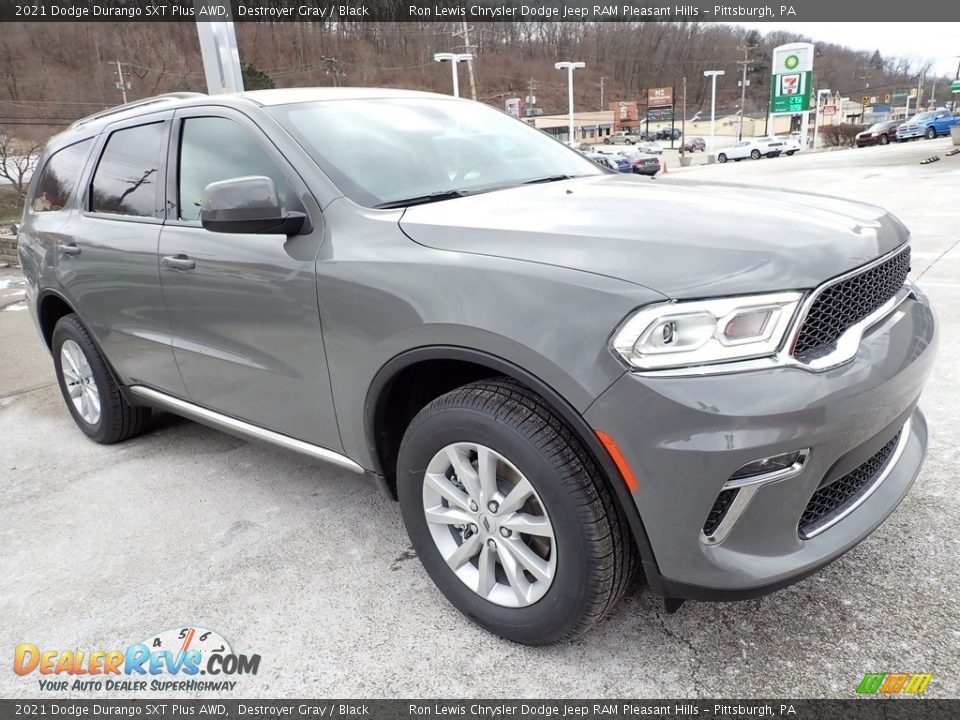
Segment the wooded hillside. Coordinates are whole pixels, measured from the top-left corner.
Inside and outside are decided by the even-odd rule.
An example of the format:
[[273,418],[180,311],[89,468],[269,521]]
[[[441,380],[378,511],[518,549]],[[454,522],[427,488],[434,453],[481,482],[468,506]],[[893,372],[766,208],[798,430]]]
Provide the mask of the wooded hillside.
[[[502,108],[504,98],[528,95],[531,82],[539,105],[546,113],[566,111],[566,76],[552,67],[558,59],[586,61],[587,68],[576,73],[575,90],[578,109],[600,109],[600,77],[604,77],[604,104],[614,100],[644,100],[647,87],[674,86],[679,101],[683,77],[688,77],[687,113],[709,109],[709,84],[701,73],[707,68],[727,71],[718,86],[718,106],[731,112],[739,102],[739,65],[746,45],[751,68],[746,107],[748,114],[765,108],[769,91],[769,49],[786,41],[815,40],[777,31],[764,36],[735,26],[701,23],[544,23],[473,23],[469,36],[474,53],[478,98]],[[172,90],[206,89],[194,23],[79,23],[6,24],[0,37],[0,122],[20,137],[43,138],[77,117],[120,102],[116,62],[120,60],[130,100]],[[347,85],[402,87],[450,92],[450,68],[432,61],[434,51],[465,50],[461,23],[290,23],[246,22],[237,25],[241,61],[245,64],[248,83],[268,86]],[[914,86],[922,68],[916,60],[882,57],[879,52],[859,52],[831,44],[817,44],[816,83],[855,97]],[[471,94],[466,68],[461,68],[461,94]]]

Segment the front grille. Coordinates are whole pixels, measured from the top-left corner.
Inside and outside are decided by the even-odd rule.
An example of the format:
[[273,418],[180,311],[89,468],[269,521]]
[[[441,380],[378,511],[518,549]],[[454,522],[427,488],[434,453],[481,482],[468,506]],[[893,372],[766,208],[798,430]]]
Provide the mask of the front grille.
[[737,489],[728,489],[721,492],[718,496],[708,515],[703,527],[703,534],[709,538],[713,535],[723,520],[733,501],[738,491]]
[[861,496],[884,469],[893,454],[902,434],[902,430],[873,456],[849,473],[826,486],[819,488],[812,496],[801,517],[798,528],[800,536],[805,538],[814,529],[841,513]]
[[820,292],[812,304],[797,336],[793,351],[794,355],[805,363],[827,354],[845,331],[878,309],[902,288],[910,269],[910,248],[908,247],[895,256],[867,270],[829,286]]

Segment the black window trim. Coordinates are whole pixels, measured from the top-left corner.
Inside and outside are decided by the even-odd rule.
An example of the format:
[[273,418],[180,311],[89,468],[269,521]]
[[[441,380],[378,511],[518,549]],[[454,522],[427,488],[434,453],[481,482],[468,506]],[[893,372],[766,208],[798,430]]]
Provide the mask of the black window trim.
[[142,115],[109,125],[101,133],[93,154],[95,161],[86,170],[84,182],[84,193],[82,198],[81,211],[84,217],[134,223],[157,225],[163,224],[163,206],[164,198],[159,192],[155,213],[153,217],[91,211],[92,191],[93,181],[110,138],[115,132],[142,126],[162,123],[164,135],[161,140],[158,158],[159,168],[160,187],[165,189],[167,172],[166,159],[168,153],[173,112],[169,110],[162,112]]
[[[32,215],[44,215],[50,213],[70,212],[76,209],[78,198],[83,187],[93,153],[97,146],[97,136],[87,136],[62,146],[51,152],[46,158],[38,173],[36,169],[33,175],[36,179],[36,184],[31,183],[25,203],[27,214]],[[88,149],[75,184],[63,206],[57,210],[36,211],[32,206],[41,182],[53,158],[64,151],[87,142],[92,144]]]
[[[258,124],[244,113],[224,106],[206,105],[175,110],[167,150],[166,164],[167,170],[165,190],[165,225],[173,227],[202,228],[200,220],[183,220],[179,218],[179,181],[180,171],[179,160],[184,121],[193,118],[214,118],[232,121],[249,132],[252,137],[274,163],[298,196],[307,191],[307,187],[301,176]],[[298,198],[289,198],[302,205],[302,201]],[[311,215],[309,210],[298,208]]]

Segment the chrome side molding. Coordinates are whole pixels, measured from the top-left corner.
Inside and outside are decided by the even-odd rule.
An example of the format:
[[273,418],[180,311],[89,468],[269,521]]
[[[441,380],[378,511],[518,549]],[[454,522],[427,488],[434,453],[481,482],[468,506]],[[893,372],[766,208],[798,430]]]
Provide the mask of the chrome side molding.
[[131,393],[149,404],[156,405],[174,413],[219,430],[275,445],[313,458],[328,462],[356,473],[365,473],[364,469],[351,459],[335,451],[284,435],[217,412],[144,386],[135,385],[128,388]]

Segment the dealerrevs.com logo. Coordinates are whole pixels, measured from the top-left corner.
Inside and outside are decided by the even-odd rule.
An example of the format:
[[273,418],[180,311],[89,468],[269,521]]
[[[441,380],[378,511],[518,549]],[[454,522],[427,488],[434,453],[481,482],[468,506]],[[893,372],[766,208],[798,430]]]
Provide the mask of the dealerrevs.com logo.
[[229,642],[216,632],[205,628],[190,626],[163,631],[121,650],[44,649],[30,643],[19,644],[15,647],[13,669],[18,676],[37,677],[39,691],[96,691],[119,692],[156,691],[232,691],[239,682],[234,677],[242,675],[254,675],[259,671],[260,654],[236,654]]

